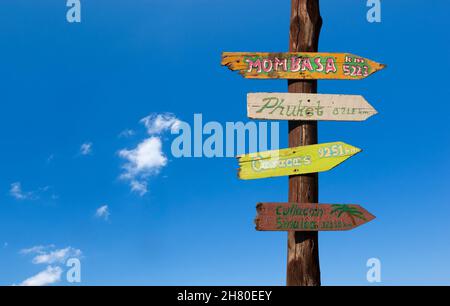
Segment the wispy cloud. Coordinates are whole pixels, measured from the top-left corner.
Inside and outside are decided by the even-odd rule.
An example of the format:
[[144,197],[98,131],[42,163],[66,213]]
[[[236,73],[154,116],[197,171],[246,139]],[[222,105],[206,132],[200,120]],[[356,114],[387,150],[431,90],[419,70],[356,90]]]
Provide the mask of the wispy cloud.
[[38,255],[34,257],[32,262],[35,264],[47,264],[60,263],[64,263],[68,258],[77,257],[77,258],[81,256],[81,251],[78,249],[76,249],[69,247],[66,248],[57,250],[49,252],[49,253]]
[[20,284],[20,286],[45,286],[56,283],[61,281],[61,276],[63,272],[61,268],[57,266],[56,267],[50,266],[49,266],[43,271],[42,271],[35,275],[27,279]]
[[87,143],[83,143],[80,148],[80,154],[84,156],[92,154],[92,148],[93,144],[90,142],[85,142]]
[[148,191],[148,184],[146,181],[142,181],[132,180],[130,182],[131,191],[137,193],[141,196],[144,196]]
[[45,252],[45,250],[56,247],[53,245],[46,245],[48,246],[40,245],[37,246],[34,246],[30,248],[20,250],[20,254],[26,255],[29,254],[35,254],[33,253],[40,254],[41,254]]
[[37,200],[41,198],[42,197],[50,197],[50,199],[55,200],[59,197],[53,192],[53,187],[51,186],[46,186],[35,189],[37,190],[29,191],[24,191],[20,182],[16,182],[11,184],[9,192],[10,195],[17,200]]
[[16,183],[12,183],[10,189],[10,195],[16,199],[19,200],[25,200],[34,199],[36,198],[33,192],[25,192],[22,190],[22,186],[20,182],[14,182]]
[[177,132],[179,128],[181,121],[175,117],[175,115],[168,113],[161,114],[152,114],[140,120],[142,124],[143,123],[147,129],[147,132],[151,135],[155,135],[160,134],[166,131]]
[[160,135],[166,131],[175,131],[179,129],[180,121],[172,114],[167,113],[163,114],[154,114],[139,120],[147,129],[149,137],[143,140],[133,149],[123,149],[119,151],[118,155],[126,161],[122,166],[123,171],[120,178],[129,182],[131,190],[142,196],[148,192],[148,178],[159,173],[161,169],[167,165],[168,160],[162,150],[162,140]]
[[98,218],[101,218],[105,220],[108,220],[110,215],[110,213],[108,205],[104,205],[100,207],[96,210],[95,216]]
[[68,247],[60,249],[56,249],[54,245],[50,245],[48,246],[35,246],[31,248],[21,250],[20,253],[26,255],[30,254],[34,256],[32,260],[32,264],[50,264],[65,263],[68,258],[81,258],[82,254],[81,250],[72,247]]
[[54,284],[60,282],[63,269],[61,266],[65,264],[70,258],[81,258],[82,254],[81,250],[71,247],[69,247],[58,249],[53,245],[38,245],[26,249],[22,249],[19,253],[23,255],[29,255],[33,256],[32,263],[36,265],[47,265],[46,269],[20,283],[20,286],[44,286]]
[[47,164],[49,164],[54,160],[55,156],[56,155],[53,154],[49,155],[46,161]]
[[130,129],[126,129],[122,131],[119,135],[120,138],[126,138],[131,137],[135,135],[135,131]]

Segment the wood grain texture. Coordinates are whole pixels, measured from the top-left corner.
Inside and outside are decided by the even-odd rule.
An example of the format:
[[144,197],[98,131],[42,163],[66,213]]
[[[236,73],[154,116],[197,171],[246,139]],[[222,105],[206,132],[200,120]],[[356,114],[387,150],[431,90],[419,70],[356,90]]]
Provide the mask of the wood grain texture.
[[329,121],[363,121],[378,113],[362,96],[356,95],[338,95],[293,93],[249,93],[247,96],[247,113],[248,117],[253,119],[274,120],[306,120]]
[[369,222],[376,217],[360,206],[355,204],[316,204],[306,203],[302,204],[292,203],[259,203],[257,206],[257,216],[255,222],[257,231],[345,231],[350,230]]
[[244,77],[250,79],[300,79],[307,80],[330,79],[352,80],[363,79],[386,67],[384,65],[360,56],[348,53],[327,53],[305,52],[270,53],[266,52],[223,52],[222,57],[222,65],[227,67],[233,71],[237,71]]
[[253,153],[239,156],[239,170],[238,177],[245,180],[250,179],[256,179],[272,177],[321,172],[330,170],[362,150],[342,142],[334,142],[299,147]]
[[[297,231],[289,231],[287,242],[287,261],[286,282],[287,286],[321,286],[318,239],[318,232],[314,231],[305,232]],[[291,9],[289,39],[289,52],[317,52],[322,22],[319,5],[319,0],[291,0]],[[298,203],[318,203],[318,177],[317,173],[289,177],[289,186],[288,201]],[[288,121],[289,135],[289,147],[317,144],[317,121]],[[288,80],[288,89],[289,93],[317,93],[317,81],[310,81]]]

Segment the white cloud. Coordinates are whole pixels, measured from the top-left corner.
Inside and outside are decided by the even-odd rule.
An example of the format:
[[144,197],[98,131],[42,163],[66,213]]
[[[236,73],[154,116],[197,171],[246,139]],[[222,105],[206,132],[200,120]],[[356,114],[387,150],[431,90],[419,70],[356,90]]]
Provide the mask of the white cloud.
[[44,286],[56,283],[60,281],[61,281],[61,276],[63,272],[61,268],[60,267],[56,267],[48,266],[45,270],[27,279],[20,284],[22,286]]
[[66,247],[68,248],[61,249],[38,255],[32,259],[33,264],[47,264],[60,263],[64,263],[68,258],[77,257],[77,258],[81,256],[81,252],[79,249],[75,249],[70,247]]
[[[16,182],[11,184],[10,191],[10,195],[16,199],[19,200],[36,200],[41,198],[42,197],[49,197],[52,199],[55,199],[55,195],[52,191],[53,187],[51,186],[46,186],[38,188],[36,190],[24,192],[22,188],[22,184],[20,182]],[[49,193],[52,193],[51,197]]]
[[54,245],[42,246],[44,245],[40,245],[38,246],[34,246],[30,248],[26,249],[22,249],[20,252],[20,254],[26,254],[24,255],[31,254],[41,254],[45,252],[45,250],[56,247]]
[[181,121],[174,116],[173,114],[169,113],[164,113],[162,114],[153,114],[141,119],[141,123],[143,123],[147,129],[148,133],[151,135],[161,134],[162,133],[169,130],[172,132],[178,132]]
[[141,196],[145,195],[148,191],[147,182],[143,181],[139,181],[133,180],[130,182],[130,186],[132,191],[137,193]]
[[100,207],[96,210],[95,216],[98,218],[102,218],[107,221],[110,215],[109,209],[108,205],[104,205]]
[[83,143],[80,148],[80,154],[86,156],[86,155],[90,155],[92,152],[92,143],[90,142],[86,142],[88,143]]
[[32,192],[24,192],[22,189],[21,183],[20,182],[16,182],[11,184],[10,193],[10,195],[18,200],[21,200],[34,199],[34,196]]
[[119,152],[119,156],[120,156],[128,161],[124,166],[125,171],[122,175],[123,178],[133,178],[140,175],[147,176],[158,173],[159,170],[167,164],[167,160],[162,151],[162,142],[160,137],[151,137],[146,139],[139,144],[135,149],[129,150],[124,149]]
[[24,249],[19,252],[22,254],[31,254],[35,255],[31,262],[34,264],[46,264],[65,263],[68,258],[79,258],[82,254],[81,250],[70,247],[68,247],[61,249],[55,249],[54,244],[49,246],[36,246],[28,249]]
[[129,182],[131,191],[137,193],[141,196],[145,195],[148,191],[148,183],[147,181],[150,176],[159,174],[160,170],[167,165],[168,160],[162,150],[162,143],[161,134],[169,130],[172,132],[178,131],[181,121],[172,114],[168,113],[161,114],[152,114],[139,121],[146,127],[149,137],[140,142],[134,149],[123,149],[119,151],[118,155],[126,161],[122,167],[123,171],[120,178]]
[[146,179],[152,175],[158,174],[161,168],[167,164],[167,158],[162,151],[162,140],[158,137],[153,136],[144,140],[134,149],[130,150],[124,149],[119,152],[119,156],[126,160],[125,164],[123,166],[123,172],[119,178],[130,181],[132,190],[138,192],[141,196],[148,192],[147,187]]
[[67,247],[62,249],[58,249],[53,245],[38,245],[20,251],[20,254],[33,256],[32,263],[36,265],[44,264],[48,266],[46,269],[31,277],[22,282],[19,286],[45,286],[60,282],[63,270],[60,266],[65,264],[70,258],[81,258],[82,254],[81,250],[71,247]]

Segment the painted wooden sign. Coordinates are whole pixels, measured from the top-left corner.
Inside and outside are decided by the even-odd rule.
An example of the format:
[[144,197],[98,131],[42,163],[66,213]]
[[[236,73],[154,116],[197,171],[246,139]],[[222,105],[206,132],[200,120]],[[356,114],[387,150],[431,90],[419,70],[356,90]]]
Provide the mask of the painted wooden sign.
[[360,95],[339,95],[292,93],[249,93],[247,96],[247,113],[249,118],[257,119],[276,120],[311,120],[334,121],[363,121],[378,112]]
[[280,176],[284,176],[320,172],[330,170],[362,150],[342,142],[334,142],[284,149],[253,153],[239,156],[238,158],[240,166],[238,174],[239,178],[244,179],[255,179]]
[[359,205],[335,204],[307,204],[285,203],[259,203],[257,206],[256,229],[260,231],[341,231],[353,229],[374,219],[375,217]]
[[344,53],[260,53],[232,52],[224,52],[222,55],[222,65],[226,66],[233,71],[239,71],[241,75],[246,78],[265,79],[345,79],[349,80],[358,79],[362,79],[386,67],[384,65],[356,55]]

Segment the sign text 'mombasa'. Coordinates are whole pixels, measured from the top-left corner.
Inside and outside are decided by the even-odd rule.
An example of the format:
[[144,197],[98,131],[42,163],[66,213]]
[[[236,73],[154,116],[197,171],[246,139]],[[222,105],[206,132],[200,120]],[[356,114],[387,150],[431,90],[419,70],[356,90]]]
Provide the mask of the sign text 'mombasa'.
[[248,65],[247,72],[251,72],[255,69],[259,73],[266,72],[266,73],[282,71],[285,72],[297,72],[304,71],[315,72],[336,73],[337,71],[335,58],[329,57],[324,58],[320,56],[311,57],[288,56],[290,57],[245,57],[245,61]]
[[222,64],[232,70],[237,71],[246,78],[269,79],[362,79],[379,70],[383,69],[385,65],[373,61],[359,56],[347,53],[327,53],[305,52],[272,53],[262,52],[222,52]]

